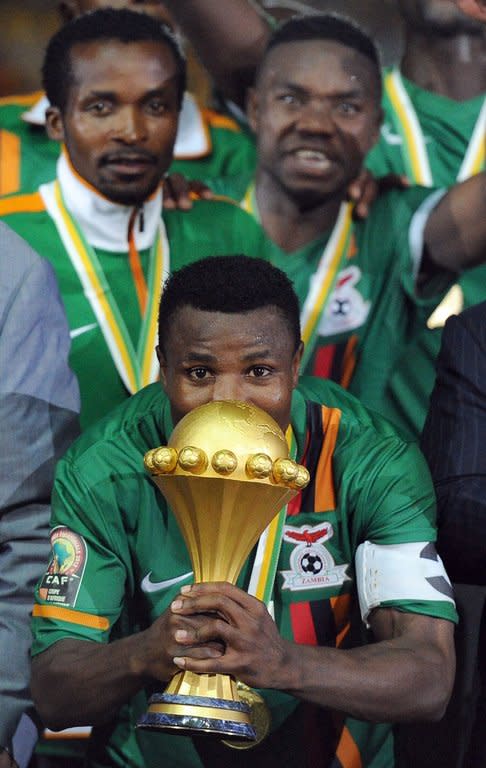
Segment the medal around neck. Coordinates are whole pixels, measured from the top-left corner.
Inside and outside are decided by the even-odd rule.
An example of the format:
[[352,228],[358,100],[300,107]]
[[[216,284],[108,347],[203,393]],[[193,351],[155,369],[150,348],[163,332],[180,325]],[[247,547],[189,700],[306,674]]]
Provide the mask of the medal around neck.
[[[236,581],[243,564],[262,533],[283,506],[308,484],[310,478],[307,469],[291,460],[284,434],[274,420],[264,411],[250,404],[236,401],[214,401],[191,411],[177,424],[167,446],[152,449],[145,454],[144,463],[177,519],[192,561],[195,582]],[[164,692],[155,694],[150,698],[147,712],[139,720],[136,727],[194,734],[208,733],[226,739],[256,742],[257,735],[250,716],[250,705],[239,696],[237,681],[229,675],[199,674],[181,670],[174,675]]]

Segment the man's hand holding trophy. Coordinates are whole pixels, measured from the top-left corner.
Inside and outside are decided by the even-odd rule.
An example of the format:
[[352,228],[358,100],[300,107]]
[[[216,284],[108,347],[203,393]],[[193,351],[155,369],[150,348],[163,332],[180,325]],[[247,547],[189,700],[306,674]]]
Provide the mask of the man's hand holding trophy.
[[[291,459],[286,438],[279,426],[267,413],[248,403],[233,401],[214,401],[192,410],[178,423],[172,434],[168,445],[152,449],[144,457],[145,466],[168,502],[178,522],[192,560],[195,584],[205,585],[199,589],[183,588],[182,592],[203,604],[213,585],[217,583],[222,602],[217,614],[223,634],[237,624],[237,618],[225,613],[225,592],[231,597],[238,575],[252,549],[260,538],[251,581],[265,585],[257,594],[268,595],[272,589],[286,504],[310,481],[308,470]],[[236,746],[251,745],[263,738],[269,726],[267,713],[261,696],[247,685],[226,674],[200,674],[184,669],[184,659],[174,659],[182,669],[173,676],[164,692],[155,694],[150,698],[148,710],[138,723],[138,727],[218,735]],[[190,599],[175,603],[189,613]],[[218,638],[202,638],[200,642],[218,642]],[[223,656],[225,645],[222,639],[220,648]]]

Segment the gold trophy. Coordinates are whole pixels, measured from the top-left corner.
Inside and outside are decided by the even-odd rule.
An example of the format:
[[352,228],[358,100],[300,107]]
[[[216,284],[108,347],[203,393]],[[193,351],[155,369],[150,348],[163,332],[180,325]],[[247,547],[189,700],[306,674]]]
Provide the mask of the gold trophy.
[[[246,559],[263,531],[283,506],[310,482],[308,470],[290,459],[285,436],[275,421],[264,411],[250,404],[236,401],[214,401],[191,411],[177,424],[167,445],[146,452],[144,463],[175,514],[191,557],[195,582],[235,582]],[[148,710],[137,723],[140,728],[182,731],[194,734],[209,733],[234,743],[256,742],[259,737],[252,722],[252,708],[255,724],[262,720],[263,701],[258,693],[226,674],[199,674],[181,670],[174,675],[164,692],[150,697]]]

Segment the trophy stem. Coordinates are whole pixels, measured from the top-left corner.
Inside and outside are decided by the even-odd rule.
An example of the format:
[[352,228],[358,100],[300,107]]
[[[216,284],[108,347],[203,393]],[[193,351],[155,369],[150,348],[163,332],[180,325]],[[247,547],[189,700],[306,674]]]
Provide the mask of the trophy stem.
[[246,741],[255,741],[256,733],[250,721],[250,707],[242,701],[238,693],[236,681],[230,675],[212,674],[198,674],[188,671],[182,671],[175,674],[163,693],[151,695],[148,710],[137,723],[138,728],[153,730],[182,730],[196,734],[207,733],[223,738],[230,738]]

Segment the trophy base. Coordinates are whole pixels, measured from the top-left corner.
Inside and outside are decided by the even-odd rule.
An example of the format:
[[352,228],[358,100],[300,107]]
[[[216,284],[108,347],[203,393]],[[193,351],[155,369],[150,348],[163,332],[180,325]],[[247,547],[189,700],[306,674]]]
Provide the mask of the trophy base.
[[137,724],[137,728],[150,730],[173,731],[183,731],[189,735],[206,734],[221,738],[230,738],[237,741],[248,742],[256,741],[256,732],[250,721],[250,707],[242,701],[232,701],[210,697],[194,696],[171,694],[166,692],[161,694],[154,694],[149,701],[148,711],[141,717]]

